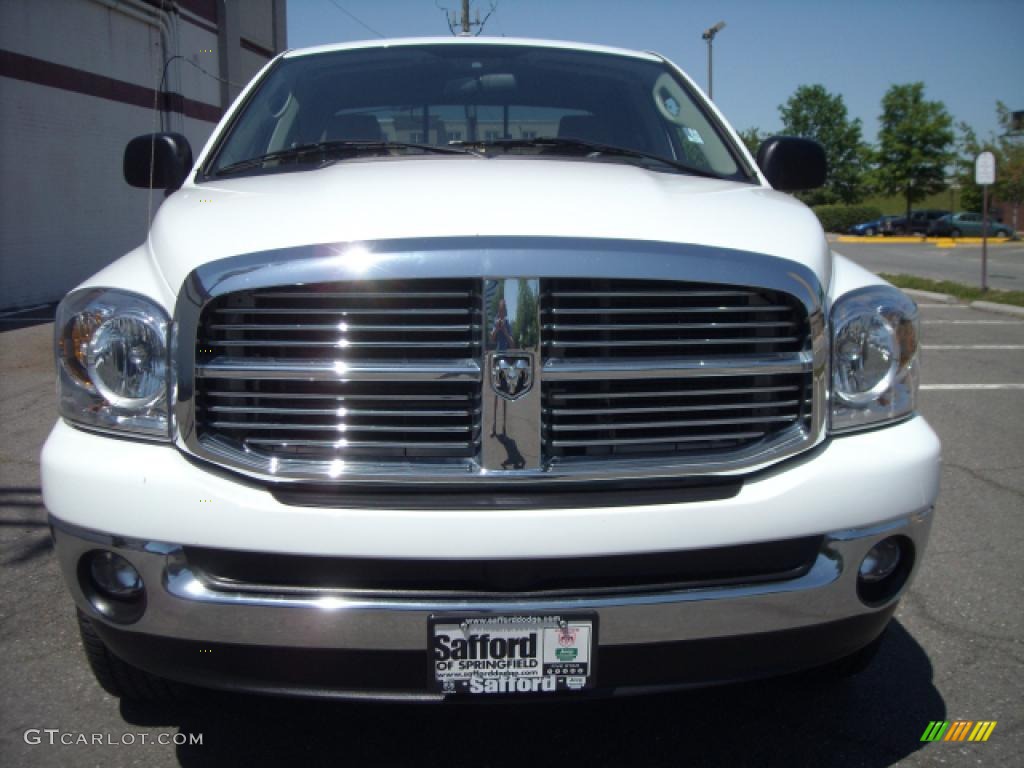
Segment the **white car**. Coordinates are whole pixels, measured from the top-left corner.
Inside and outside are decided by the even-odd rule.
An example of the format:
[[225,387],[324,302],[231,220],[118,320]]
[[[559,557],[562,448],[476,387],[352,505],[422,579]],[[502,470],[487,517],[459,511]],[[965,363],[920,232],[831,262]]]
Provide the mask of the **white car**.
[[157,133],[128,144],[124,171],[130,184],[169,190],[146,242],[70,292],[60,306],[55,327],[60,416],[42,452],[43,489],[61,567],[79,614],[85,649],[99,682],[112,694],[138,698],[175,696],[192,685],[278,693],[391,698],[568,697],[719,683],[818,667],[852,667],[868,660],[923,557],[938,487],[939,441],[916,409],[919,364],[917,307],[902,293],[831,251],[813,213],[784,191],[821,185],[826,168],[820,146],[800,138],[769,138],[755,160],[689,77],[660,55],[578,44],[511,39],[387,40],[291,51],[276,57],[240,95],[195,161],[183,136]]

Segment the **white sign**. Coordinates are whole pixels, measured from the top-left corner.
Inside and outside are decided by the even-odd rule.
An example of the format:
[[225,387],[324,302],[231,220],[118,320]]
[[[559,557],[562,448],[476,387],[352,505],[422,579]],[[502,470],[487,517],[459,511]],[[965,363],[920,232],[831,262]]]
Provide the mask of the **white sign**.
[[990,185],[995,183],[995,158],[992,152],[986,151],[979,154],[976,159],[975,176],[975,182],[979,185]]

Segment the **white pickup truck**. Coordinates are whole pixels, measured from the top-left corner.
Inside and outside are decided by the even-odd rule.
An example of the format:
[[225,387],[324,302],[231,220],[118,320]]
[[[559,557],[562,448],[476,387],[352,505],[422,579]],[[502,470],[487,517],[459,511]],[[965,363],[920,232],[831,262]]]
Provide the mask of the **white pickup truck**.
[[719,683],[819,667],[847,670],[868,660],[923,557],[937,492],[940,443],[916,410],[919,360],[917,307],[899,291],[831,251],[814,213],[785,192],[818,186],[827,174],[822,147],[801,138],[769,138],[754,159],[695,83],[662,56],[587,45],[512,39],[385,40],[290,51],[269,62],[230,108],[195,162],[185,138],[167,133],[136,138],[125,149],[126,181],[168,191],[146,242],[73,290],[60,305],[55,330],[60,417],[42,451],[43,488],[60,565],[77,607],[86,653],[100,683],[112,694],[135,698],[176,696],[193,685],[290,694],[390,698],[573,697]]

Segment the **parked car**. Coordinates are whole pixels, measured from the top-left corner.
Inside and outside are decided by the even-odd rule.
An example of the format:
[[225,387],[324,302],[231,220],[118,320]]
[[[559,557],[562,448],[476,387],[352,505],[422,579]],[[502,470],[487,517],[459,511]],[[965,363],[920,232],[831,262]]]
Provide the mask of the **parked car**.
[[860,236],[873,236],[884,233],[886,229],[890,226],[892,221],[899,217],[893,216],[882,216],[882,217],[866,222],[854,225],[848,230],[848,234]]
[[183,684],[318,696],[435,699],[500,695],[553,697],[710,684],[819,667],[853,670],[870,659],[925,553],[938,486],[940,442],[918,411],[918,309],[902,292],[830,250],[815,213],[784,192],[821,186],[826,174],[824,149],[805,138],[769,137],[754,158],[688,76],[659,55],[582,44],[467,38],[354,43],[283,52],[243,89],[195,160],[184,136],[166,132],[132,139],[122,162],[128,183],[167,191],[145,242],[67,294],[55,318],[59,418],[42,451],[42,485],[60,567],[75,604],[86,655],[101,686],[124,698],[175,697]]
[[[948,214],[937,219],[930,224],[928,234],[933,236],[972,237],[982,237],[985,221],[981,213],[959,212],[954,214]],[[988,236],[993,237],[1012,237],[1014,233],[1011,228],[989,217],[988,224]]]
[[897,217],[891,220],[888,229],[884,230],[884,234],[888,235],[927,234],[929,228],[933,222],[950,213],[946,210],[934,209],[924,209],[911,211],[910,223],[908,227],[906,216]]

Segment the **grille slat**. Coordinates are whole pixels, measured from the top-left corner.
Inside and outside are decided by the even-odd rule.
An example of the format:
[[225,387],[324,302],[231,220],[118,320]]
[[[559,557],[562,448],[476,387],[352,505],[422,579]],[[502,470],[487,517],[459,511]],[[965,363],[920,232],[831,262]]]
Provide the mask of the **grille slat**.
[[299,400],[330,400],[339,402],[375,400],[380,401],[428,401],[449,402],[466,401],[472,399],[469,395],[450,395],[380,394],[351,394],[341,395],[292,392],[256,392],[213,390],[207,390],[206,395],[210,397],[256,399],[254,398],[274,400],[278,399]]
[[311,307],[292,306],[288,307],[253,307],[219,308],[214,311],[218,314],[251,315],[313,315],[344,316],[348,315],[359,316],[442,316],[446,315],[461,316],[469,316],[476,312],[471,309],[461,309],[455,308],[449,309],[428,307],[411,309],[394,308],[390,309],[376,308],[372,307],[339,309],[331,307]]
[[595,431],[613,431],[646,429],[651,430],[670,428],[689,428],[728,425],[755,424],[773,423],[785,421],[790,422],[795,418],[796,414],[785,414],[774,416],[685,420],[652,421],[630,422],[612,421],[605,423],[592,424],[580,423],[555,423],[550,427],[554,431],[576,431],[580,432]]
[[[292,447],[301,448],[318,448],[330,450],[339,448],[338,441],[324,440],[296,439],[245,438],[243,442],[247,445],[286,448]],[[346,441],[344,448],[406,449],[408,444],[398,441],[379,441]],[[462,442],[442,442],[432,441],[415,443],[415,447],[419,449],[462,450],[468,445]]]
[[781,321],[777,322],[746,322],[730,323],[716,322],[694,323],[667,323],[659,324],[631,323],[625,326],[613,323],[605,324],[545,324],[542,329],[553,332],[592,332],[596,331],[625,332],[675,330],[737,329],[754,328],[789,328],[794,327],[795,323],[791,321]]
[[711,443],[718,441],[732,441],[763,437],[765,432],[751,432],[715,433],[700,435],[689,435],[683,434],[664,437],[620,438],[609,438],[603,439],[597,438],[586,440],[553,440],[552,445],[557,448],[583,448],[613,446],[644,446],[652,444]]
[[[363,417],[396,416],[411,418],[453,417],[461,417],[466,415],[467,411],[437,410],[378,410],[356,409],[324,409],[230,406],[209,406],[206,411],[218,413],[257,414],[273,415],[308,416],[335,416],[342,415],[350,417]],[[475,409],[469,413],[475,415],[480,409]]]
[[[617,391],[614,395],[598,392],[572,392],[562,391],[551,396],[552,401],[573,400],[608,399],[612,396],[616,399],[644,398],[661,398],[678,397],[681,393],[677,390],[662,390],[653,391]],[[785,386],[783,387],[747,387],[688,390],[684,394],[691,396],[729,395],[742,394],[785,392],[794,392],[799,390],[799,386]]]
[[[687,347],[711,345],[762,345],[767,342],[761,339],[753,338],[705,338],[683,339],[647,339],[623,340],[619,339],[609,340],[579,341],[546,341],[543,346],[555,348],[636,347],[643,348],[658,347]],[[775,337],[771,339],[771,343],[784,343],[797,341],[799,337],[793,336],[787,337]]]
[[349,291],[303,291],[273,289],[259,293],[260,297],[273,299],[292,298],[321,300],[330,299],[361,300],[373,302],[378,302],[393,299],[397,299],[404,302],[414,299],[467,299],[475,294],[473,290],[455,291],[438,290],[434,291],[418,291],[414,290],[392,291],[385,290],[371,291],[361,291],[357,290]]
[[433,425],[421,426],[417,425],[363,424],[352,423],[338,424],[313,424],[309,423],[238,421],[215,420],[208,425],[215,428],[254,431],[274,431],[285,430],[301,432],[310,431],[327,431],[346,435],[359,432],[448,433],[468,432],[473,427],[457,425],[453,426]]
[[[697,298],[746,297],[753,298],[757,296],[756,291],[744,290],[636,290],[620,289],[615,291],[615,296],[633,298],[684,298],[688,299]],[[548,292],[549,296],[560,299],[569,298],[608,298],[608,291],[560,290],[555,289]]]
[[459,349],[467,350],[481,345],[479,340],[455,341],[357,341],[353,340],[331,341],[280,339],[235,339],[233,340],[208,340],[204,342],[211,347],[241,347],[287,349],[297,348],[362,349]]
[[577,308],[562,308],[556,307],[549,310],[552,315],[557,316],[606,315],[638,315],[697,314],[750,313],[786,312],[792,309],[788,306],[757,305],[736,307],[726,306],[692,307],[599,307]]
[[197,363],[196,378],[204,378],[308,381],[312,380],[327,381],[351,380],[372,381],[479,381],[481,377],[480,365],[474,360],[443,362],[418,361],[414,363],[394,362],[370,363],[350,362],[343,359],[303,360],[289,360],[273,358],[219,356],[208,361]]
[[272,323],[242,323],[232,324],[219,323],[208,326],[212,331],[255,331],[278,332],[335,332],[341,330],[348,332],[412,333],[461,333],[479,331],[482,326],[467,324],[442,324],[422,325],[400,324],[354,325],[346,324],[343,329],[339,324],[308,324],[294,323],[290,324]]
[[756,376],[810,371],[813,365],[811,356],[803,353],[786,355],[755,355],[641,358],[607,356],[600,358],[549,358],[545,360],[543,374],[546,381],[592,380],[596,377],[617,380],[703,378],[740,375]]
[[[794,406],[799,406],[802,401],[796,400],[774,402],[756,403],[745,403],[741,402],[726,404],[677,405],[667,406],[675,412],[716,411],[739,410],[753,410]],[[549,414],[555,416],[622,415],[653,413],[665,413],[667,408],[663,405],[656,407],[651,407],[574,409],[552,408],[545,410]]]

